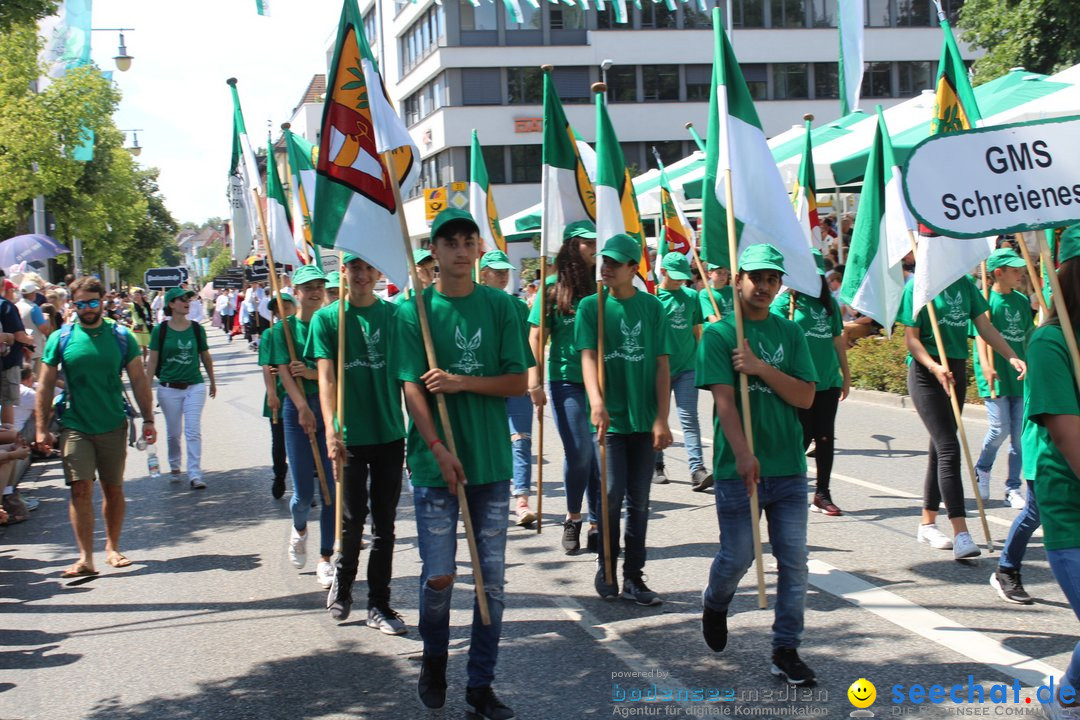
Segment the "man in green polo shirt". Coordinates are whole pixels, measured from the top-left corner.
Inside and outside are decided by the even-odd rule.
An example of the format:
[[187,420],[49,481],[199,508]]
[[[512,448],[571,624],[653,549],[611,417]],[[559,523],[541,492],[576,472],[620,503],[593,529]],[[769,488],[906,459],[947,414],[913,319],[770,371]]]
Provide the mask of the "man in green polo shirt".
[[358,568],[363,530],[370,506],[372,521],[372,545],[367,567],[368,592],[366,625],[391,636],[407,632],[400,615],[390,605],[390,587],[395,539],[396,507],[401,494],[405,428],[401,410],[400,386],[387,364],[397,306],[378,297],[373,289],[382,275],[376,268],[354,254],[343,255],[348,291],[344,316],[344,373],[342,438],[338,437],[337,408],[340,299],[318,311],[313,317],[304,356],[317,359],[319,394],[330,460],[344,462],[342,548],[337,560],[334,581],[327,597],[327,607],[333,619],[343,621],[349,617],[352,601],[351,590]]
[[[698,352],[696,376],[698,386],[711,392],[714,399],[714,455],[715,499],[720,530],[720,547],[713,561],[703,600],[702,629],[707,645],[717,653],[727,644],[727,612],[739,583],[754,560],[749,495],[757,492],[761,509],[767,514],[771,547],[779,567],[771,671],[795,685],[812,683],[816,675],[798,656],[797,649],[801,641],[807,584],[807,469],[798,410],[810,407],[814,401],[816,374],[803,331],[796,323],[769,311],[782,284],[784,256],[770,244],[747,245],[739,259],[734,299],[741,304],[745,341],[740,349],[733,315],[705,328]],[[739,373],[748,375],[754,452],[743,430]]]
[[[514,717],[514,712],[497,698],[492,690],[502,618],[507,527],[505,517],[512,467],[505,398],[523,395],[527,387],[526,370],[533,361],[525,346],[519,312],[507,293],[473,283],[472,275],[481,244],[478,225],[468,212],[450,208],[437,215],[432,226],[432,247],[440,268],[439,281],[399,307],[391,357],[397,378],[402,382],[411,423],[407,441],[408,464],[412,472],[413,497],[422,566],[419,629],[424,645],[417,695],[428,709],[439,709],[445,702],[451,596],[455,577],[459,486],[464,484],[491,622],[485,626],[474,609],[469,657],[466,702],[471,712],[484,718],[502,720]],[[428,366],[417,313],[417,299],[424,301],[438,368]],[[436,406],[435,394],[444,394],[456,449],[450,452]]]
[[80,556],[61,576],[72,577],[97,574],[93,559],[94,518],[92,500],[95,474],[101,482],[106,536],[106,561],[114,567],[126,567],[132,562],[120,552],[120,536],[125,513],[125,499],[122,486],[127,446],[127,423],[120,370],[126,369],[143,421],[142,433],[149,444],[156,442],[151,388],[143,367],[139,345],[131,332],[104,318],[104,287],[99,279],[85,275],[69,287],[78,322],[49,336],[44,353],[35,406],[37,444],[38,450],[48,455],[55,440],[48,431],[53,408],[54,391],[59,371],[65,375],[65,395],[60,444],[66,483],[71,490],[70,515]]

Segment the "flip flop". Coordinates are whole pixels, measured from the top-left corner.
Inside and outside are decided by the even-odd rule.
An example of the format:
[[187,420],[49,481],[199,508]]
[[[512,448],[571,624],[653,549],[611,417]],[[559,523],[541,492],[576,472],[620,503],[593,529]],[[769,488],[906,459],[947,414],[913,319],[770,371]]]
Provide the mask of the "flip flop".
[[115,568],[123,568],[132,565],[132,561],[121,553],[117,553],[106,561],[108,564]]
[[91,576],[95,576],[99,574],[99,572],[95,570],[91,570],[82,565],[77,565],[63,571],[60,578],[73,578]]

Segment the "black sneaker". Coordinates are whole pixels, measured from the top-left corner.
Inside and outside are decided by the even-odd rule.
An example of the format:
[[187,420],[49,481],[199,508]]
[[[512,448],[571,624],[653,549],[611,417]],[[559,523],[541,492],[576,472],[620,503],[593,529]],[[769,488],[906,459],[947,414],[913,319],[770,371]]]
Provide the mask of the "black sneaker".
[[654,606],[662,604],[663,601],[657,593],[648,588],[643,579],[641,577],[634,579],[628,578],[624,578],[621,598],[632,601],[639,605],[648,606]]
[[1005,601],[1011,603],[1029,605],[1034,603],[1033,598],[1027,593],[1022,584],[1020,570],[1007,569],[999,567],[990,578],[990,585],[995,588],[1001,598]]
[[582,527],[582,521],[565,520],[562,538],[562,546],[566,554],[576,554],[580,549],[580,535]]
[[652,477],[652,484],[668,484],[669,480],[666,475],[664,465],[655,465],[654,474]]
[[608,600],[613,600],[619,597],[619,587],[614,583],[608,584],[605,575],[604,565],[599,557],[597,560],[597,571],[594,580],[594,587],[599,596],[603,599]]
[[516,717],[514,711],[498,699],[490,686],[473,688],[466,688],[466,703],[471,717],[481,718],[485,720],[509,720]]
[[418,696],[423,705],[430,710],[439,710],[445,705],[447,684],[446,679],[446,671],[448,655],[435,656],[424,654],[422,658],[422,664],[417,689]]
[[336,621],[343,621],[348,619],[351,611],[352,600],[351,591],[352,581],[340,581],[340,571],[334,573],[332,583],[327,595],[327,608],[332,618]]
[[280,499],[284,494],[286,488],[284,475],[281,477],[274,477],[272,485],[272,497],[275,499]]
[[599,534],[596,527],[590,527],[587,533],[587,538],[586,547],[588,552],[598,554],[601,552]]
[[704,492],[713,486],[714,482],[713,475],[703,468],[699,468],[693,472],[691,477],[692,483],[691,489],[696,492]]
[[771,670],[772,674],[783,678],[791,685],[814,685],[816,674],[799,658],[796,648],[777,648],[773,650]]
[[728,637],[727,620],[727,613],[713,610],[705,605],[702,616],[702,633],[708,647],[715,652],[720,652],[725,649]]

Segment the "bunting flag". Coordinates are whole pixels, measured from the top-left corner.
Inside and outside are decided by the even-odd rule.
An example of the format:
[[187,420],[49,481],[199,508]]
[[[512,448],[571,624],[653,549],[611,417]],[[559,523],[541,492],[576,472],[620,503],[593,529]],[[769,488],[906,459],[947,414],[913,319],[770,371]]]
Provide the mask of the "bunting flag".
[[593,176],[589,173],[588,160],[592,165],[595,174],[595,157],[585,157],[582,153],[582,146],[588,147],[578,137],[568,122],[553,82],[552,72],[544,72],[544,107],[541,186],[541,228],[540,253],[549,256],[555,254],[561,246],[563,232],[566,225],[575,221],[596,219],[596,201]]
[[[55,13],[44,18],[39,24],[39,33],[45,41],[38,60],[46,66],[45,74],[38,78],[36,92],[43,92],[53,81],[62,77],[70,70],[92,64],[91,51],[92,0],[63,0],[56,8]],[[79,162],[91,162],[94,157],[95,134],[90,128],[82,127],[81,142],[68,148],[70,158]],[[113,73],[106,71],[101,74],[111,81]]]
[[[626,167],[622,150],[607,112],[603,93],[596,93],[597,140],[596,145],[597,164],[595,189],[596,200],[597,253],[602,251],[605,240],[616,234],[624,233],[637,239],[642,249],[642,255],[638,270],[641,285],[651,293],[656,289],[631,177]],[[596,277],[599,282],[601,265],[598,261],[596,265]]]
[[499,218],[490,186],[486,165],[478,138],[477,131],[473,129],[471,139],[471,155],[469,197],[469,208],[480,229],[480,234],[485,247],[507,252],[506,242],[499,225]]
[[293,238],[292,220],[282,184],[278,173],[273,144],[268,133],[267,149],[266,202],[267,241],[276,262],[294,266],[298,264],[298,254]]
[[726,212],[727,192],[726,177],[729,169],[732,180],[733,207],[739,251],[751,244],[770,243],[782,253],[785,259],[784,285],[815,298],[820,292],[820,281],[810,248],[791,208],[791,202],[768,145],[750,94],[733,51],[724,32],[719,9],[713,8],[713,27],[715,46],[709,115],[702,213],[702,260],[724,267],[735,268],[728,254]]
[[806,128],[805,137],[805,146],[797,178],[794,185],[792,195],[796,215],[808,245],[821,251],[825,251],[822,235],[821,224],[818,215],[816,197],[816,185],[812,155],[811,126],[811,120],[807,119],[805,123]]
[[944,18],[939,22],[943,32],[943,43],[937,76],[934,116],[931,122],[931,135],[956,132],[973,128],[981,118],[973,89],[968,78],[968,70],[961,56],[949,23]]
[[910,234],[917,226],[903,196],[901,171],[897,164],[880,104],[877,127],[868,158],[860,203],[846,264],[841,294],[843,302],[879,323],[890,335],[900,305],[905,283],[902,260],[911,251]]
[[845,116],[858,109],[864,70],[864,19],[865,13],[864,0],[838,0],[839,56],[839,92],[841,104],[841,116]]
[[249,141],[236,87],[236,78],[231,78],[228,82],[231,89],[234,109],[233,116],[233,137],[229,181],[230,215],[233,241],[232,250],[234,260],[242,260],[252,253],[255,248],[258,229],[258,215],[253,192],[260,188],[260,179],[257,162]]
[[258,15],[263,16],[270,16],[270,0],[255,0],[256,7]]
[[[317,245],[351,252],[377,268],[399,287],[406,287],[409,266],[403,243],[388,241],[401,236],[399,211],[391,185],[391,172],[399,185],[402,197],[406,196],[419,177],[420,155],[403,122],[392,106],[377,65],[364,34],[362,20],[355,0],[344,0],[332,61],[329,67],[317,166],[313,238]],[[390,164],[385,163],[383,153],[389,153]]]
[[670,252],[677,252],[683,255],[689,255],[691,246],[695,241],[693,229],[682,209],[673,195],[667,175],[662,164],[660,166],[661,209],[662,223],[659,245],[656,262],[659,264],[663,256]]
[[305,264],[313,264],[322,269],[321,254],[312,239],[311,209],[314,205],[316,178],[315,165],[317,161],[318,149],[303,138],[293,134],[286,126],[284,133],[289,172],[291,192],[291,216],[293,220],[293,240],[296,250],[305,260]]

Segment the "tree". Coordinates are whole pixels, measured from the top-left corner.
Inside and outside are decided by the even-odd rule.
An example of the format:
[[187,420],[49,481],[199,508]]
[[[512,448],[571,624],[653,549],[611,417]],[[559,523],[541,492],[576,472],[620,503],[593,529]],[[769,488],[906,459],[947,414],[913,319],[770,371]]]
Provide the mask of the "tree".
[[5,0],[0,5],[0,33],[5,32],[15,25],[23,25],[35,23],[39,20],[56,12],[58,0]]
[[1028,71],[1050,74],[1080,62],[1080,23],[1075,22],[1076,0],[967,0],[961,10],[959,24],[964,40],[988,52],[974,64],[976,82],[981,83],[1002,75],[1013,67],[1022,67]]

